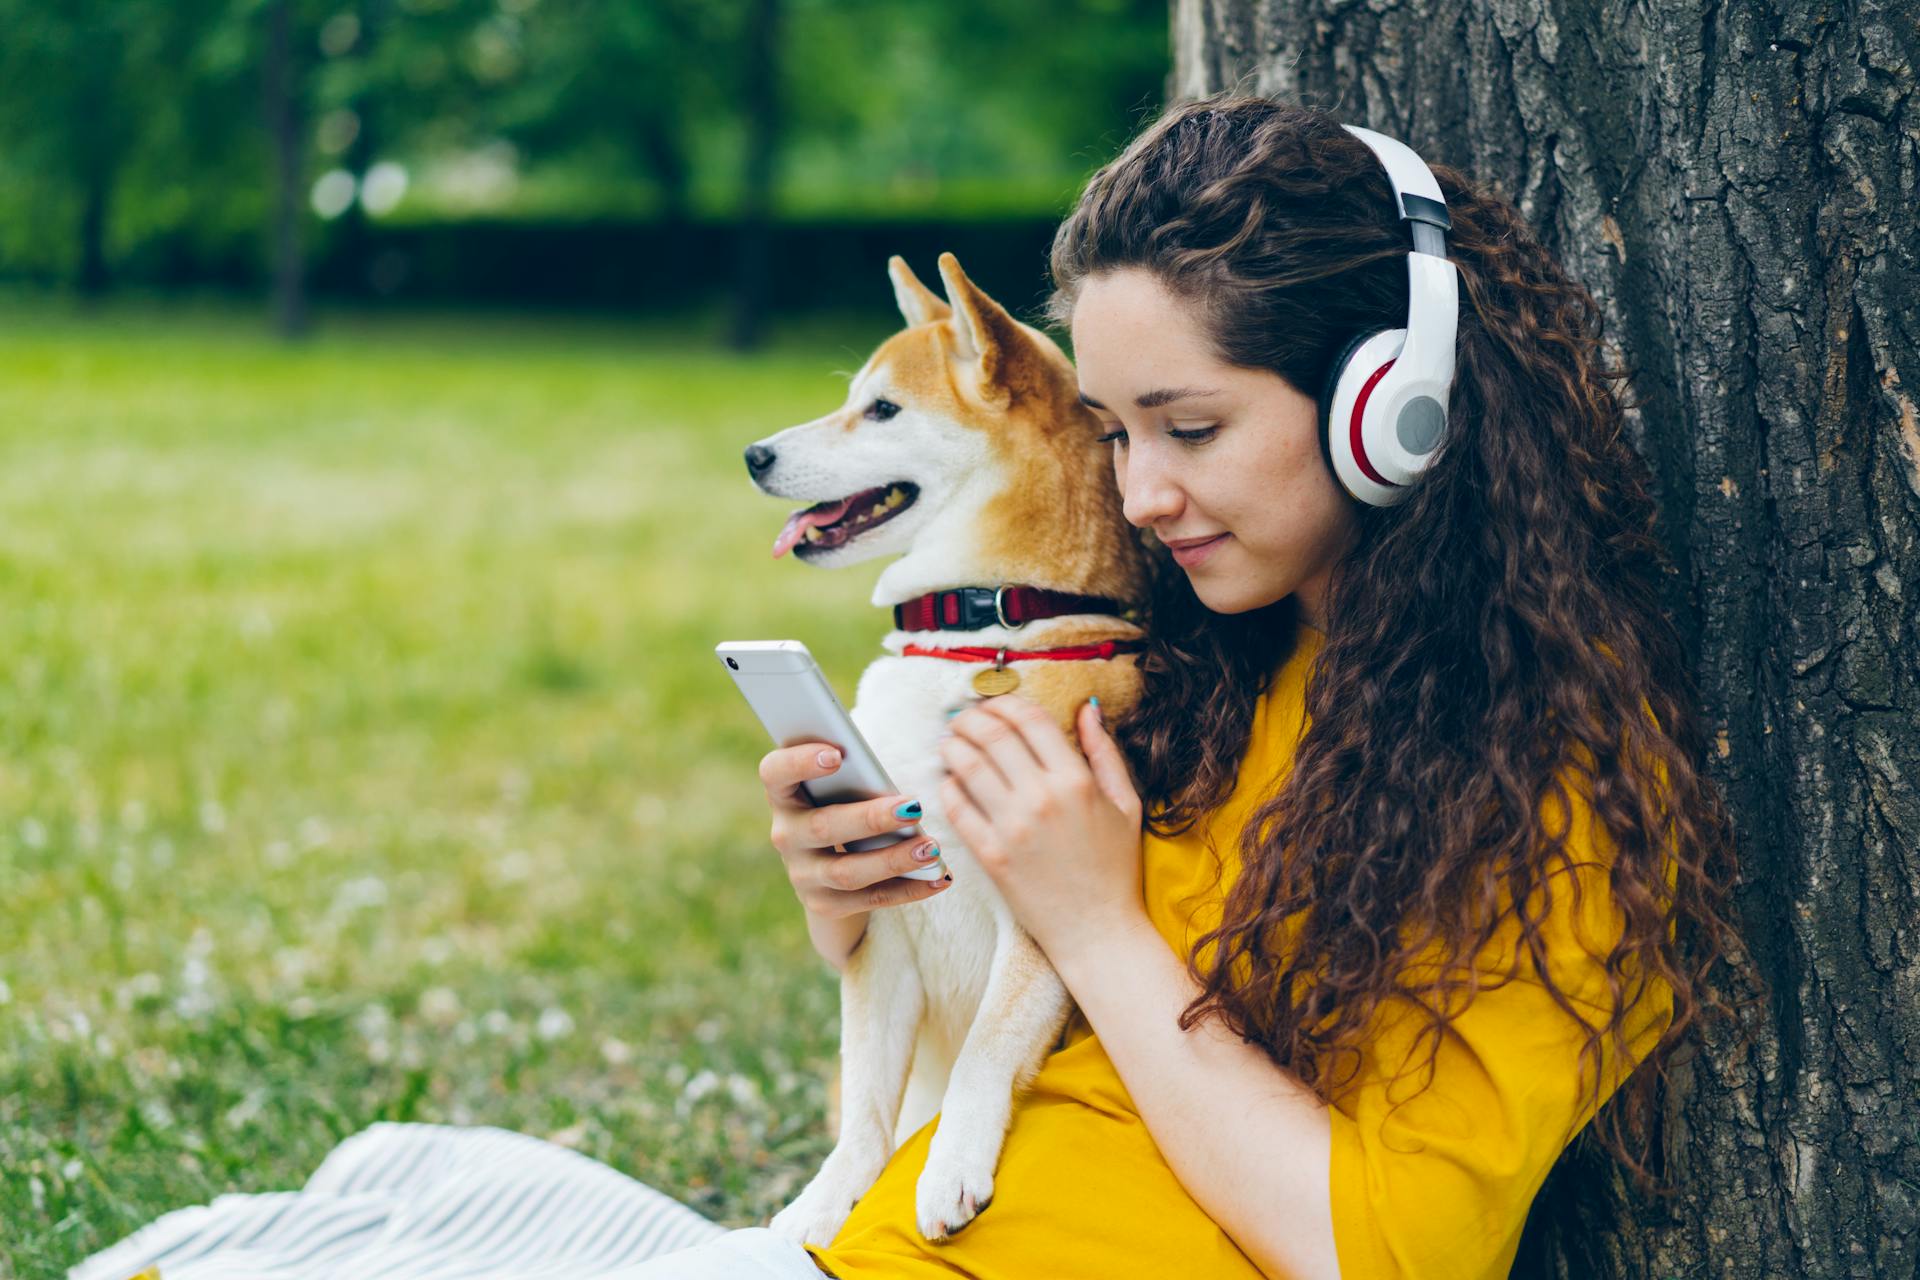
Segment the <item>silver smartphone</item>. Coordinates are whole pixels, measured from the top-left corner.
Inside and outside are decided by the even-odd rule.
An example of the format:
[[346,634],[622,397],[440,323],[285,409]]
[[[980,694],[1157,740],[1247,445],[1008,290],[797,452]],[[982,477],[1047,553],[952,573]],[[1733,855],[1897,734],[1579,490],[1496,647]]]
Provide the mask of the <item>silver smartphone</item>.
[[[815,806],[861,800],[894,793],[896,789],[804,643],[796,640],[722,641],[714,651],[778,748],[820,740],[840,749],[842,764],[833,774],[801,784],[800,791]],[[846,843],[847,852],[863,852],[886,847],[921,834],[918,824],[891,832]],[[930,866],[901,874],[911,878],[936,881],[949,873],[941,857]]]

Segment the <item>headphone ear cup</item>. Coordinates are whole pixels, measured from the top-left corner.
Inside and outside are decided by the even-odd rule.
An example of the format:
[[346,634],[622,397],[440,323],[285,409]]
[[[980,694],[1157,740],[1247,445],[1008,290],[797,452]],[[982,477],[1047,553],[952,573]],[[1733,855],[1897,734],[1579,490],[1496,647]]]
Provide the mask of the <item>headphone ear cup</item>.
[[1323,381],[1318,401],[1321,450],[1329,469],[1333,471],[1331,408],[1341,377],[1346,371],[1349,360],[1360,346],[1381,330],[1361,331],[1345,344],[1333,360]]

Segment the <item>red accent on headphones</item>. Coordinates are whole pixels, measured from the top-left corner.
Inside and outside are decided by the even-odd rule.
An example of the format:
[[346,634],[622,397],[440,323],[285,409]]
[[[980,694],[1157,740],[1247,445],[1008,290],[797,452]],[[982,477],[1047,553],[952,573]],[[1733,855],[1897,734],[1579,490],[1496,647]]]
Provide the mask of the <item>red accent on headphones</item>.
[[1385,373],[1389,370],[1395,361],[1390,358],[1371,375],[1358,394],[1351,416],[1350,431],[1352,451],[1358,466],[1365,475],[1376,483],[1384,485],[1393,485],[1390,481],[1378,473],[1368,459],[1363,441],[1362,426],[1362,416],[1372,390]]

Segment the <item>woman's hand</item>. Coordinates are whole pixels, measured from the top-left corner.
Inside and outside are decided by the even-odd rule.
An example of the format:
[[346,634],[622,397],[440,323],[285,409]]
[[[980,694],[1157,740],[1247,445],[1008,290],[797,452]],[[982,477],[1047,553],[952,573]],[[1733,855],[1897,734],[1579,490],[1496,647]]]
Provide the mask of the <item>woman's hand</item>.
[[827,920],[862,915],[875,908],[926,899],[948,887],[950,880],[902,879],[903,873],[931,866],[933,858],[917,859],[913,851],[934,845],[930,836],[904,841],[883,849],[852,853],[834,851],[837,846],[911,826],[918,819],[898,816],[894,810],[912,798],[901,795],[813,807],[800,792],[800,783],[831,775],[839,766],[839,752],[827,743],[809,743],[773,750],[762,758],[759,769],[772,813],[771,841],[779,852],[796,895],[810,914]]
[[1095,704],[1081,706],[1075,724],[1084,758],[1046,712],[1029,700],[1011,694],[985,699],[957,715],[939,749],[950,775],[940,786],[944,814],[1009,904],[1020,924],[1056,962],[1083,940],[1146,921],[1141,864],[1141,804],[1120,749],[1106,732]]

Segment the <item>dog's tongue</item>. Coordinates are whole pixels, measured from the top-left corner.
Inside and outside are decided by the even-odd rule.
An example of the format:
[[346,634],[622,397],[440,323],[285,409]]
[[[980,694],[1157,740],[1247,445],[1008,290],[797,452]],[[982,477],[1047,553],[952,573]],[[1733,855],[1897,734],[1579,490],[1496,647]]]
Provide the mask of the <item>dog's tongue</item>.
[[851,495],[834,503],[824,503],[792,513],[773,544],[772,557],[777,558],[786,553],[803,538],[807,527],[828,525],[843,516],[856,495]]

